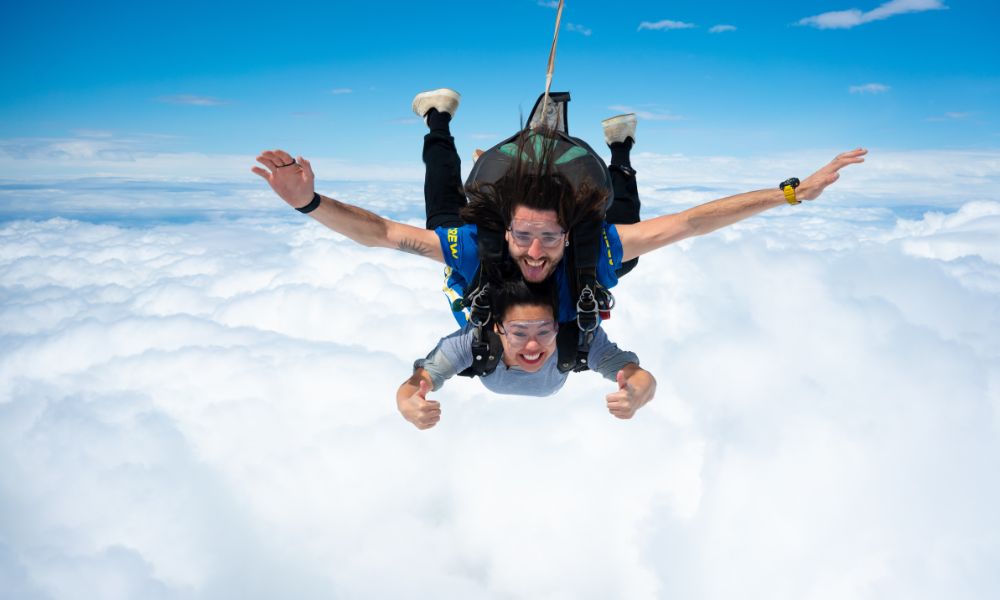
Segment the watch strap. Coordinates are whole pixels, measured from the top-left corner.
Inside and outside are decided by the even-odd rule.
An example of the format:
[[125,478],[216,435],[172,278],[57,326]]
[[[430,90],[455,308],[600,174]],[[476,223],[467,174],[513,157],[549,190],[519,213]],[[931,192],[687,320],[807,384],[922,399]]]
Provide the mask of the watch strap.
[[792,185],[786,185],[782,187],[782,188],[786,201],[791,205],[796,205],[802,202],[796,198],[795,189]]
[[302,207],[296,208],[297,211],[304,214],[308,214],[318,208],[321,203],[321,196],[317,193],[314,192],[314,195],[311,201],[306,205]]

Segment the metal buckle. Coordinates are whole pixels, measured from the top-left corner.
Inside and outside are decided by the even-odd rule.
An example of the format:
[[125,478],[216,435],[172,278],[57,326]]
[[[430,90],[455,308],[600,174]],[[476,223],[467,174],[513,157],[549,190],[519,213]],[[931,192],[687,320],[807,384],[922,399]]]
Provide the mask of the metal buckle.
[[598,312],[598,304],[596,301],[594,293],[590,286],[586,285],[581,292],[576,306],[577,314],[577,323],[581,332],[588,333],[595,331],[599,325]]
[[470,311],[469,322],[477,327],[481,327],[487,324],[491,318],[491,310],[488,297],[489,289],[489,283],[485,283],[473,297]]

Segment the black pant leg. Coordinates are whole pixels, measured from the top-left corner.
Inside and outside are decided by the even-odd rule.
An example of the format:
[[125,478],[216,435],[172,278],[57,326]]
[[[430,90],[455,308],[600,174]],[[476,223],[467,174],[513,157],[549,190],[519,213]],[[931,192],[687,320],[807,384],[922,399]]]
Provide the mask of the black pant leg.
[[[611,224],[631,224],[639,222],[641,205],[638,193],[635,172],[631,167],[611,164],[609,168],[611,174],[614,196],[614,200],[606,213],[605,220]],[[616,272],[619,278],[634,269],[638,262],[638,257],[623,263]]]
[[454,143],[454,138],[445,131],[433,130],[424,137],[423,159],[426,168],[424,189],[426,216],[426,228],[434,230],[438,227],[454,227],[461,226],[463,222],[459,214],[467,202],[461,178],[461,162]]

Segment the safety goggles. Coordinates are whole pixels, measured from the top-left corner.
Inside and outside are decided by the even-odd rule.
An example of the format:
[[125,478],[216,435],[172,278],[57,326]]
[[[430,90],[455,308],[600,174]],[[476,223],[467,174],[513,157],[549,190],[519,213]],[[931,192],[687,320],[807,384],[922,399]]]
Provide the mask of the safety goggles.
[[553,223],[544,221],[529,221],[513,220],[508,230],[515,244],[522,248],[530,247],[534,239],[538,239],[542,247],[547,248],[557,247],[564,241],[566,230],[552,230]]
[[533,339],[541,346],[549,346],[556,337],[558,330],[557,324],[551,320],[535,320],[529,321],[519,320],[503,322],[500,332],[507,338],[508,342],[513,349],[524,347]]

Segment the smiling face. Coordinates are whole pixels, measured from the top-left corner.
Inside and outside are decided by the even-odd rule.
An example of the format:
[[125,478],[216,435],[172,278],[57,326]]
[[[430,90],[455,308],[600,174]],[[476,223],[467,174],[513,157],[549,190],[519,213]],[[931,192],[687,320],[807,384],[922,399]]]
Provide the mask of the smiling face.
[[543,281],[551,275],[563,257],[567,236],[559,222],[555,210],[540,210],[519,206],[513,212],[510,229],[506,233],[510,258],[516,262],[525,280],[535,283]]
[[508,308],[500,325],[495,327],[500,336],[501,343],[503,347],[503,361],[509,367],[517,367],[527,372],[535,372],[542,368],[546,361],[556,353],[557,344],[556,339],[557,328],[553,318],[551,306],[518,304]]

